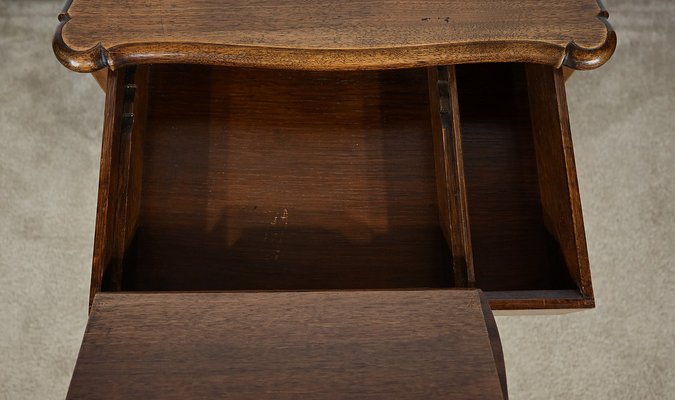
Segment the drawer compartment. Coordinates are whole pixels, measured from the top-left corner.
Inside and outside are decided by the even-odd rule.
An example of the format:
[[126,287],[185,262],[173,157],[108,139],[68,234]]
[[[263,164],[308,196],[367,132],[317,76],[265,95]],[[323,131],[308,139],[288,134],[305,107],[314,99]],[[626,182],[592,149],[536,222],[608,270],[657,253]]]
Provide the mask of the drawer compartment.
[[147,127],[144,132],[143,165],[140,212],[136,237],[136,254],[126,263],[124,289],[143,290],[324,289],[422,287],[444,287],[451,284],[445,275],[451,261],[438,227],[425,75],[417,71],[331,74],[195,67],[156,66],[151,72]]
[[[483,288],[495,309],[588,307],[593,304],[560,70],[516,63],[448,67],[438,70],[415,69],[351,72],[314,72],[263,70],[181,65],[155,65],[117,70],[109,75],[92,287],[92,295],[99,291],[311,290],[470,287]],[[458,189],[441,194],[444,184]]]
[[493,305],[499,308],[522,307],[588,307],[593,305],[593,297],[564,88],[562,72],[545,66],[516,64],[478,64],[457,66],[458,99],[460,112],[466,188],[476,280],[477,286],[485,290]]

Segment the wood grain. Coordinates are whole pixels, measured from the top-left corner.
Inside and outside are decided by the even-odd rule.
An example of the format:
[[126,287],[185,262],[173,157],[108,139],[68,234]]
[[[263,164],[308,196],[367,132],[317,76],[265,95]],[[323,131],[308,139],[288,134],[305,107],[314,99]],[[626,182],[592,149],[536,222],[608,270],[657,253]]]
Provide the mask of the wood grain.
[[[126,168],[115,176],[142,177],[141,184],[115,185],[109,201],[132,196],[131,205],[140,203],[139,215],[117,212],[111,221],[99,219],[96,230],[112,233],[97,238],[97,247],[115,249],[117,268],[103,278],[103,290],[272,290],[461,287],[451,272],[452,250],[443,236],[436,175],[427,69],[368,72],[317,72],[240,69],[203,66],[163,65],[150,67],[146,124],[142,129],[141,151],[115,144],[113,160]],[[569,220],[572,210],[544,205],[549,192],[547,177],[538,173],[537,159],[549,153],[552,160],[567,159],[572,155],[561,146],[537,146],[530,110],[530,90],[522,63],[456,66],[457,98],[460,114],[461,140],[476,287],[502,295],[489,298],[495,309],[593,307],[592,291],[581,294],[578,276],[590,276],[587,263],[565,254],[582,233],[577,229],[556,229],[546,218]],[[552,176],[563,177],[575,173],[568,163],[554,162],[546,167]],[[562,132],[556,124],[546,123],[547,135],[562,140]],[[96,252],[94,278],[104,269],[100,249]],[[551,91],[552,105],[566,100]],[[134,112],[134,118],[142,118],[141,107]],[[563,179],[550,182],[558,188]]]
[[462,290],[413,291],[160,294],[100,294],[96,297],[68,394],[67,399],[213,399],[377,398],[382,399],[501,399],[506,397],[504,365],[495,324],[478,291]]
[[112,265],[104,271],[104,284],[108,289],[119,290],[122,286],[122,278],[125,260],[128,256],[129,249],[135,238],[136,231],[139,224],[143,162],[143,137],[145,130],[145,123],[147,116],[148,90],[148,66],[125,68],[124,103],[123,108],[120,146],[118,152],[119,174],[114,192],[119,199],[116,203],[115,214],[115,236]]
[[452,253],[453,260],[454,282],[455,287],[473,287],[475,283],[475,276],[473,263],[473,252],[471,247],[470,224],[468,216],[462,148],[462,143],[458,102],[456,75],[454,66],[446,67],[428,67],[428,73],[432,134],[434,138],[434,156],[440,220],[440,224]]
[[143,133],[145,129],[145,121],[147,102],[147,66],[110,72],[107,83],[109,90],[106,97],[105,118],[101,156],[96,226],[90,293],[90,304],[96,294],[104,286],[108,289],[120,289],[122,284],[121,279],[128,250],[135,235],[140,209]]
[[486,296],[481,291],[480,302],[486,324],[487,331],[491,346],[492,353],[499,376],[503,397],[506,400],[508,399],[508,393],[506,369],[504,359],[503,350],[497,326],[490,305]]
[[547,66],[494,64],[456,67],[462,132],[464,161],[477,286],[486,291],[493,309],[502,310],[592,308],[594,304],[572,149],[562,75],[562,71]]
[[540,312],[545,310],[552,314],[559,313],[563,310],[567,310],[589,308],[593,308],[595,304],[594,298],[585,296],[580,293],[578,289],[569,289],[565,290],[521,290],[499,291],[491,291],[485,292],[488,299],[491,309],[503,311],[517,311],[507,315],[518,315],[518,311],[530,310]]
[[106,68],[107,69],[103,69],[97,70],[91,73],[92,76],[96,81],[104,92],[107,92],[107,84],[108,74],[110,70]]
[[571,276],[585,296],[592,298],[593,294],[580,199],[567,106],[563,71],[535,65],[527,65],[526,70],[534,141],[537,151],[537,165],[544,222],[559,246]]
[[97,207],[90,291],[90,305],[96,293],[101,290],[104,272],[112,262],[115,237],[114,227],[116,223],[115,212],[119,198],[116,192],[120,173],[119,158],[119,145],[121,138],[120,132],[122,128],[122,117],[125,97],[123,93],[125,84],[124,75],[124,70],[119,71],[111,71],[107,77],[107,88],[104,113],[104,122],[102,140]]
[[457,65],[457,75],[466,186],[477,287],[487,291],[551,289],[572,289],[573,282],[564,279],[565,267],[543,222],[536,163],[536,151],[533,140],[529,112],[528,96],[523,66],[518,64]]
[[218,68],[199,66],[153,66],[147,131],[145,135],[141,221],[137,235],[135,257],[128,258],[127,289],[142,290],[303,289],[429,287],[452,286],[450,254],[439,226],[426,78],[424,69],[375,72],[320,73],[312,72]]
[[114,69],[130,64],[153,63],[184,63],[308,70],[351,70],[400,68],[483,62],[529,62],[583,69],[597,68],[609,59],[616,45],[616,35],[607,21],[607,12],[594,0],[525,1],[497,0],[466,1],[462,0],[367,1],[252,0],[223,2],[215,0],[141,0],[130,4],[116,0],[73,0],[68,2],[60,16],[61,21],[53,40],[54,53],[64,65],[76,71],[87,72],[106,67]]

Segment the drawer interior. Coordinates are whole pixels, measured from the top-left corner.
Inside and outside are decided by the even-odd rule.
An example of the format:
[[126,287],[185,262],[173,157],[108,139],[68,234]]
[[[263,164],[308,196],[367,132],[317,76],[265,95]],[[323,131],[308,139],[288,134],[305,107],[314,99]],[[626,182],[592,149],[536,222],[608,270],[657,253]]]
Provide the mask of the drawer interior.
[[[431,121],[439,115],[434,105],[448,100],[430,98],[431,73],[425,69],[347,72],[313,72],[245,69],[189,65],[157,65],[124,69],[111,73],[106,110],[109,122],[105,133],[92,291],[157,291],[355,289],[458,287],[473,286],[484,290],[498,307],[509,308],[509,301],[565,298],[573,306],[587,306],[591,292],[581,284],[588,268],[577,224],[573,230],[575,204],[558,204],[559,190],[575,190],[576,178],[563,142],[556,146],[562,133],[554,121],[532,119],[532,108],[542,111],[559,110],[560,97],[528,80],[528,74],[556,83],[558,71],[519,64],[478,64],[452,67],[449,98],[460,108],[449,111],[460,123],[449,135],[458,141],[458,156],[463,164],[461,174],[463,206],[466,210],[464,253],[460,258],[442,221],[448,216],[439,194],[437,126]],[[460,262],[466,270],[464,279],[456,271]]]
[[522,64],[478,64],[457,66],[457,79],[467,198],[476,281],[485,291],[496,290],[570,289],[575,287],[565,266],[565,261],[555,239],[544,222],[533,130],[530,115],[525,69]]
[[400,287],[438,287],[450,285],[445,275],[450,259],[438,226],[425,77],[414,70],[380,74],[368,73],[327,74],[172,66],[156,68],[150,82],[150,99],[144,149],[142,193],[135,269],[128,274],[128,289],[151,290],[377,288]]

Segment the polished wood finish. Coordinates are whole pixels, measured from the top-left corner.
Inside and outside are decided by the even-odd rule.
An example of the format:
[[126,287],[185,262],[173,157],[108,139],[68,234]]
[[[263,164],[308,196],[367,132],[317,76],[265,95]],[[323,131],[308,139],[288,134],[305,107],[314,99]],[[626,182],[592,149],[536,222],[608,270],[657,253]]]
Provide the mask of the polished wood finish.
[[470,226],[468,215],[463,161],[461,131],[460,127],[456,75],[454,66],[447,67],[429,67],[428,72],[429,93],[430,99],[435,168],[439,209],[440,224],[447,241],[453,257],[454,285],[462,287],[473,287],[475,283],[475,276],[473,263],[473,252],[471,247]]
[[520,64],[457,65],[458,94],[461,118],[465,177],[477,287],[488,291],[573,289],[574,284],[569,277],[555,239],[547,230],[544,222],[536,160],[537,150],[534,144],[524,66]]
[[522,1],[497,0],[325,1],[140,0],[130,4],[114,0],[68,0],[52,43],[57,59],[74,71],[91,72],[107,94],[90,299],[93,308],[67,398],[402,398],[507,399],[503,354],[491,308],[505,312],[563,310],[594,307],[594,302],[563,82],[574,69],[594,69],[610,59],[617,43],[605,9],[596,0]]
[[101,157],[97,217],[90,294],[90,302],[105,282],[110,289],[120,289],[123,264],[136,230],[140,213],[140,201],[143,158],[142,152],[147,102],[147,84],[148,68],[144,66],[137,68],[129,68],[119,71],[112,71],[108,76],[105,109],[105,121]]
[[459,399],[506,399],[506,384],[501,347],[494,320],[479,290],[428,290],[424,291],[350,291],[336,292],[99,294],[95,299],[67,399],[117,399],[150,398],[173,399],[294,399],[298,398]]
[[590,272],[580,199],[571,137],[563,75],[561,70],[535,65],[527,65],[526,69],[533,136],[537,153],[537,166],[544,222],[559,246],[570,274],[584,296],[593,297]]
[[[454,278],[451,261],[463,252],[473,259],[475,286],[486,291],[494,309],[521,309],[593,307],[593,297],[586,280],[590,273],[581,248],[570,247],[569,242],[582,246],[580,225],[561,230],[546,220],[557,217],[570,222],[572,202],[551,206],[546,198],[554,192],[539,177],[537,159],[567,160],[546,166],[549,175],[572,179],[571,153],[561,146],[544,145],[535,140],[535,124],[554,140],[562,141],[563,129],[554,124],[531,119],[530,98],[540,96],[528,86],[524,64],[457,65],[454,77],[457,87],[438,97],[430,93],[427,69],[368,72],[301,72],[174,65],[150,66],[146,117],[141,109],[133,117],[148,120],[140,136],[144,145],[125,156],[118,144],[116,160],[136,159],[121,176],[142,176],[141,185],[129,185],[127,191],[101,192],[101,198],[140,198],[139,216],[127,218],[121,212],[111,221],[99,219],[97,230],[113,223],[116,234],[96,237],[97,248],[116,248],[116,267],[103,275],[107,264],[95,259],[93,294],[101,290],[271,290],[465,287],[473,283]],[[463,203],[468,214],[459,251],[444,238],[442,226]],[[461,179],[451,157],[464,161],[465,204],[448,191],[446,206],[439,206],[438,182]],[[441,137],[432,125],[446,123],[446,145],[433,145]],[[435,159],[452,166],[437,179]],[[454,80],[446,68],[447,81],[436,78],[436,88]],[[566,99],[551,91],[553,104]],[[130,221],[138,221],[133,225],[118,233]],[[448,106],[440,107],[441,96]]]
[[108,74],[110,70],[106,68],[104,69],[97,70],[91,73],[92,76],[96,81],[104,92],[107,92],[107,86]]
[[564,80],[566,81],[571,77],[575,70],[567,67],[564,67],[562,68]]
[[502,391],[502,395],[503,399],[508,400],[508,390],[506,370],[503,350],[496,322],[490,305],[486,296],[479,289],[478,291],[481,308],[486,323],[487,333],[490,340],[490,345],[498,374]]
[[94,295],[102,288],[103,273],[112,262],[115,237],[114,228],[116,203],[121,200],[117,190],[117,184],[118,178],[121,173],[118,157],[124,98],[123,94],[125,82],[123,78],[124,70],[111,72],[108,76],[105,104],[99,179],[98,197],[92,269],[90,292],[90,302],[93,301]]
[[404,68],[480,62],[528,62],[582,69],[596,68],[608,60],[616,47],[616,35],[607,21],[608,13],[594,0],[523,1],[497,0],[466,1],[460,0],[367,1],[243,0],[225,2],[214,0],[140,0],[130,4],[116,0],[69,0],[60,16],[61,22],[54,37],[53,46],[56,55],[63,64],[76,71],[88,72],[107,67],[114,69],[131,64],[154,63],[183,63],[307,70],[351,70]]
[[136,240],[136,250],[128,261],[127,289],[142,290],[305,289],[437,287],[451,286],[450,255],[439,228],[425,70],[411,70],[380,72],[321,73],[215,68],[200,66],[153,66],[144,154],[141,223]]
[[[553,311],[549,314],[555,314],[559,313],[563,310],[568,310],[588,308],[593,308],[595,305],[594,299],[581,294],[578,289],[560,289],[556,290],[522,290],[500,291],[490,291],[485,293],[493,310],[506,311],[516,311],[515,316],[524,310],[533,311],[540,313],[544,311]],[[502,315],[513,315],[508,313]]]

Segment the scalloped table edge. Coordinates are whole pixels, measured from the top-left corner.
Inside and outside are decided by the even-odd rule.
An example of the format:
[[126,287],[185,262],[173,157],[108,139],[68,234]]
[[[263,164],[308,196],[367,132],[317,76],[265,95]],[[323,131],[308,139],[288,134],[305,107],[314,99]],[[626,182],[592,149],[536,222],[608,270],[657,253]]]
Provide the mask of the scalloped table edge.
[[578,70],[594,69],[604,64],[613,55],[617,41],[616,34],[608,20],[609,15],[601,0],[597,0],[600,11],[596,17],[606,28],[605,40],[601,45],[593,48],[584,48],[571,41],[564,47],[541,41],[487,41],[387,48],[353,49],[311,49],[226,45],[207,43],[156,42],[122,44],[107,48],[100,43],[87,50],[79,51],[68,46],[63,39],[62,31],[71,18],[68,12],[72,0],[68,0],[58,18],[60,22],[54,35],[52,46],[57,59],[66,67],[77,72],[92,72],[105,68],[113,70],[128,65],[158,63],[178,63],[280,69],[326,71],[394,69],[470,63],[499,62],[521,62],[543,64],[558,68],[562,66]]

